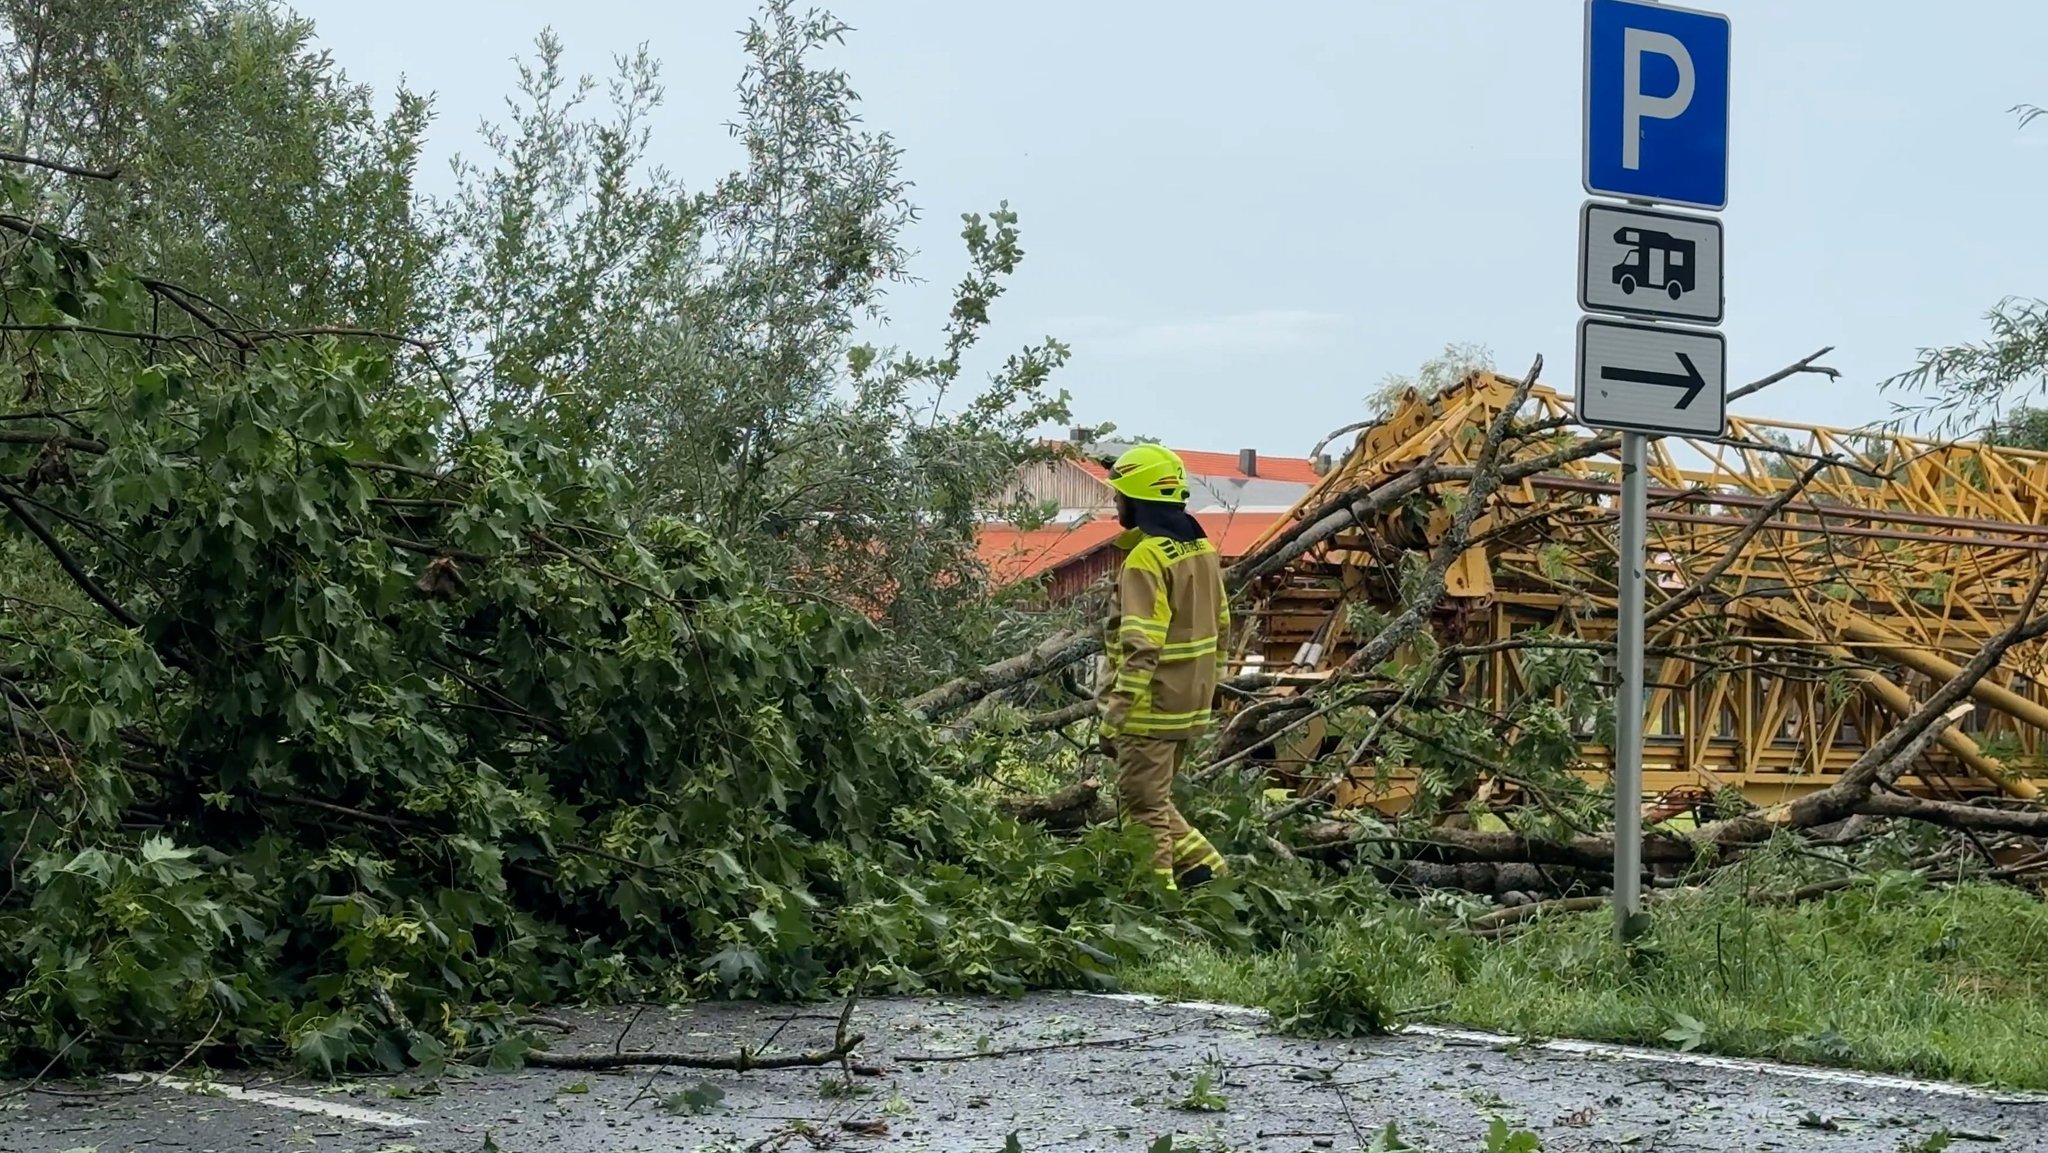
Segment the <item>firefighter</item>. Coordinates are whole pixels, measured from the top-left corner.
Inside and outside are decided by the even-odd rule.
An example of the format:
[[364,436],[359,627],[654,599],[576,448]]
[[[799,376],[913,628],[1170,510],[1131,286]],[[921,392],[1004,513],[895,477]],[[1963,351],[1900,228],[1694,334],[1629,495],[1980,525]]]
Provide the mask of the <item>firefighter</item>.
[[1098,690],[1103,751],[1116,760],[1120,807],[1152,833],[1154,871],[1169,889],[1194,888],[1226,872],[1225,862],[1207,839],[1187,823],[1172,801],[1172,784],[1190,743],[1208,728],[1230,616],[1218,550],[1185,506],[1190,494],[1185,466],[1178,456],[1164,447],[1146,444],[1132,447],[1112,463],[1109,478],[1124,531],[1115,544],[1126,553],[1118,581],[1117,610],[1105,625],[1106,674]]

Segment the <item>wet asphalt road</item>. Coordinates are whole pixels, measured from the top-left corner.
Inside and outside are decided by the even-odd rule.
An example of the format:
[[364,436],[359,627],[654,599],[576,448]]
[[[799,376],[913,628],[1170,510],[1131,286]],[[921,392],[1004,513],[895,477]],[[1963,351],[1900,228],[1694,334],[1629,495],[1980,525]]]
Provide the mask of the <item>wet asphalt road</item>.
[[[1002,1153],[1012,1132],[1021,1151],[1147,1152],[1171,1133],[1174,1151],[1286,1153],[1367,1149],[1390,1121],[1409,1146],[1446,1153],[1483,1150],[1494,1117],[1539,1136],[1544,1150],[1818,1150],[1830,1153],[1910,1153],[1946,1129],[1958,1150],[2048,1150],[2048,1098],[1934,1092],[1895,1083],[1838,1082],[1746,1065],[1732,1068],[1488,1044],[1452,1036],[1398,1036],[1355,1042],[1308,1042],[1273,1036],[1256,1015],[1071,995],[1015,1001],[886,1000],[860,1004],[852,1027],[868,1036],[858,1060],[876,1067],[853,1077],[837,1067],[739,1073],[652,1069],[589,1073],[540,1070],[452,1077],[430,1086],[403,1077],[335,1085],[220,1078],[237,1096],[205,1096],[157,1085],[112,1085],[82,1096],[70,1085],[0,1099],[0,1153],[175,1151],[183,1153],[719,1153],[815,1149]],[[747,1004],[580,1014],[556,1051],[664,1050],[723,1055],[776,1034],[778,1052],[830,1046],[837,1018],[832,1006],[791,1011]]]

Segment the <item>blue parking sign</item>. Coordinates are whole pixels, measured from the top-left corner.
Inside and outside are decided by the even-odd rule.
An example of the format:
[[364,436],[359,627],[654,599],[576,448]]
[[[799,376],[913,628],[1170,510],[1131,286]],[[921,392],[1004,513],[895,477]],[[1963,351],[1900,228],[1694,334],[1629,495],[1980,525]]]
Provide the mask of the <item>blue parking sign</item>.
[[1727,16],[1638,0],[1586,0],[1584,184],[1587,193],[1720,210],[1727,204],[1731,26]]

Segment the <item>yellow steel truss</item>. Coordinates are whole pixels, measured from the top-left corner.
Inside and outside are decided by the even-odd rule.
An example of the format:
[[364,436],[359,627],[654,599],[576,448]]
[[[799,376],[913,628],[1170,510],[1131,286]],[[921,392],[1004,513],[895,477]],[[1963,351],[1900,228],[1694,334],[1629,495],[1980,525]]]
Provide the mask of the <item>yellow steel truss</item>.
[[[1734,417],[1721,439],[1665,438],[1650,444],[1649,556],[1650,608],[1722,566],[1699,597],[1651,626],[1645,785],[1653,794],[1734,786],[1761,804],[1830,783],[1892,722],[1965,662],[2015,614],[2048,549],[2048,453]],[[1442,643],[1496,645],[1472,660],[1463,690],[1502,709],[1525,685],[1516,636],[1538,629],[1582,641],[1612,639],[1619,461],[1611,450],[1568,462],[1497,490],[1475,526],[1473,543],[1448,573],[1446,599],[1431,624]],[[1332,669],[1354,650],[1350,605],[1398,609],[1400,563],[1438,542],[1469,485],[1447,481],[1320,546],[1254,588],[1238,655],[1271,668]],[[2043,688],[2043,645],[2020,645],[1974,692],[1977,707],[1900,783],[1939,795],[1999,789],[2031,797],[2035,771],[2048,772],[2048,694]],[[1386,418],[1359,432],[1350,451],[1299,504],[1294,519],[1319,517],[1335,499],[1423,465],[1469,465],[1515,382],[1482,372],[1432,398],[1408,393]],[[1587,444],[1595,436],[1572,424],[1569,399],[1539,386],[1519,414],[1506,461],[1528,461]],[[1584,771],[1605,778],[1607,749],[1583,745]],[[1739,539],[1774,498],[1804,485],[1743,542]]]

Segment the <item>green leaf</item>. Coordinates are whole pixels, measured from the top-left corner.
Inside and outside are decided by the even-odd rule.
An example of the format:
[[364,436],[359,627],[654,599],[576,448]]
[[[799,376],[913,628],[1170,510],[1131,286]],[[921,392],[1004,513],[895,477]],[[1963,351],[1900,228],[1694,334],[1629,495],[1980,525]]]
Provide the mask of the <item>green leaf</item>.
[[494,1043],[489,1051],[487,1065],[492,1071],[508,1071],[519,1067],[527,1053],[531,1051],[532,1046],[525,1036],[520,1034],[508,1034]]
[[1535,1133],[1524,1130],[1510,1130],[1506,1121],[1495,1116],[1491,1121],[1486,1140],[1485,1153],[1541,1153],[1542,1143]]
[[1691,1051],[1699,1047],[1705,1039],[1706,1029],[1705,1025],[1697,1019],[1684,1013],[1673,1011],[1670,1015],[1675,1025],[1661,1034],[1662,1039],[1675,1044],[1683,1051]]
[[702,1114],[714,1110],[724,1101],[726,1094],[722,1088],[709,1082],[699,1082],[678,1092],[665,1095],[661,1100],[662,1108],[672,1113]]
[[362,1031],[362,1023],[354,1012],[345,1009],[330,1015],[314,1018],[292,1035],[291,1041],[294,1053],[300,1061],[328,1075],[345,1065],[363,1049],[356,1039]]

